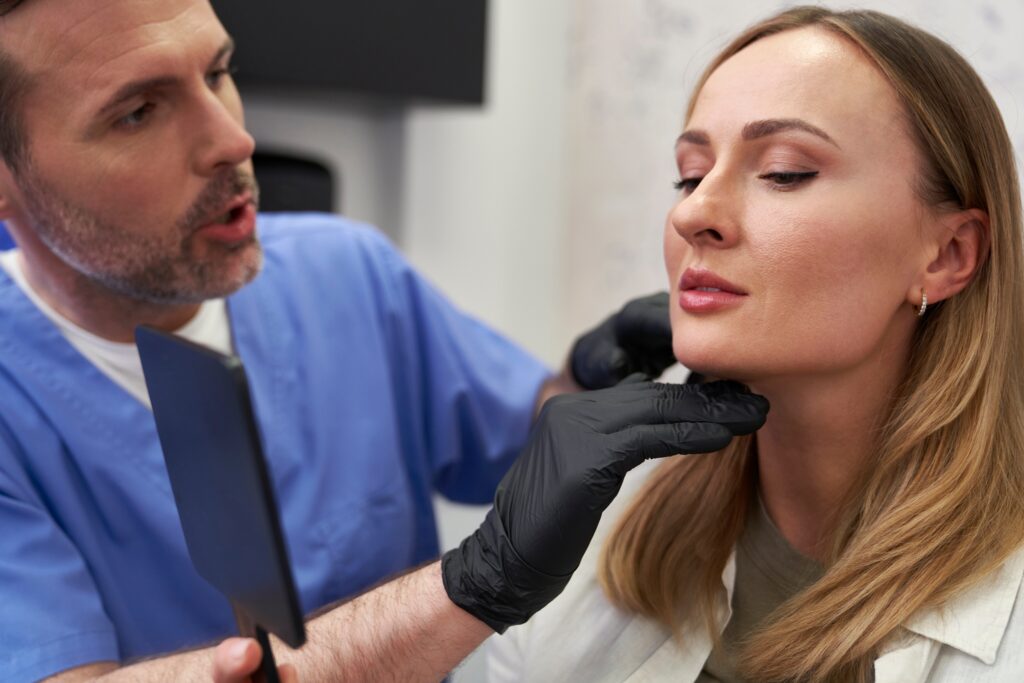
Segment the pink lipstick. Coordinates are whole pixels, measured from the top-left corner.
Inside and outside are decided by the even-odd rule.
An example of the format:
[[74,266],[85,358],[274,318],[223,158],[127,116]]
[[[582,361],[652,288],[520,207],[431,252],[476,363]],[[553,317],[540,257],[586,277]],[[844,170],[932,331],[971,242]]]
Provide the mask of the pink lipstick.
[[688,268],[683,274],[679,284],[679,305],[685,312],[693,314],[702,314],[714,312],[738,305],[748,296],[747,292],[740,287],[706,269],[698,269]]

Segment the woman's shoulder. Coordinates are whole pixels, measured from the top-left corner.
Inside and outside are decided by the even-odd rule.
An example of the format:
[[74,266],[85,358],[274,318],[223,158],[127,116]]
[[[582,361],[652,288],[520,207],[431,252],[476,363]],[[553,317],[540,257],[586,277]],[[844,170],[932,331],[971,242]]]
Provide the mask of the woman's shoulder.
[[657,650],[671,635],[667,629],[648,619],[627,613],[612,604],[602,589],[598,577],[601,547],[621,516],[658,464],[653,461],[640,467],[628,476],[617,498],[605,513],[586,554],[563,593],[524,625],[512,628],[503,635],[492,638],[488,645],[488,670],[491,683],[518,681],[622,681]]

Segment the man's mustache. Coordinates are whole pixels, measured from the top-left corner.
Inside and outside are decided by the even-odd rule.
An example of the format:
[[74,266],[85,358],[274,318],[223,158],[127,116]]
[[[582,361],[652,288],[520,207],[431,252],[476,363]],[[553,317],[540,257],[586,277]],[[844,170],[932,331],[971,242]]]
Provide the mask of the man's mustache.
[[255,177],[250,173],[237,169],[233,170],[211,181],[209,185],[202,191],[181,221],[182,228],[184,235],[190,235],[217,217],[231,200],[241,194],[248,192],[252,192],[254,204],[258,207],[259,199],[259,188]]

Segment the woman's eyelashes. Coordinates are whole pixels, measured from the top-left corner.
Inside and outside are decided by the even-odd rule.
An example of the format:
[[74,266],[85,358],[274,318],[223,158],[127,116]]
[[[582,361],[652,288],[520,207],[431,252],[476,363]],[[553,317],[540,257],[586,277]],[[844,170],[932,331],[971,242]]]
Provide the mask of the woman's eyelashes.
[[[805,184],[818,175],[819,171],[801,171],[799,172],[772,172],[759,175],[758,179],[766,181],[772,190],[787,191],[795,189]],[[676,191],[688,195],[695,191],[703,179],[702,175],[674,180],[673,186]]]
[[672,185],[677,192],[684,192],[688,194],[692,193],[699,184],[703,177],[695,177],[693,178],[683,178],[675,180]]
[[800,172],[776,172],[759,175],[759,179],[767,181],[771,185],[773,189],[785,191],[794,189],[806,183],[818,175],[818,171],[804,171]]

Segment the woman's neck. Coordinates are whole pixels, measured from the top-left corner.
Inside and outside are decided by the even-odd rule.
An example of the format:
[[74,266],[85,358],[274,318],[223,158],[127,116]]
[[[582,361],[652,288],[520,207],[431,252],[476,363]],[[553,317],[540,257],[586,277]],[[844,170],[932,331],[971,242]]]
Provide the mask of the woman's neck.
[[[770,398],[771,408],[767,423],[756,435],[761,496],[769,515],[792,546],[803,554],[820,559],[826,555],[829,536],[840,503],[861,475],[874,447],[878,427],[886,412],[906,365],[906,356],[904,352],[885,354],[855,368],[839,373],[751,382],[751,389]],[[909,341],[897,348],[909,349]]]

